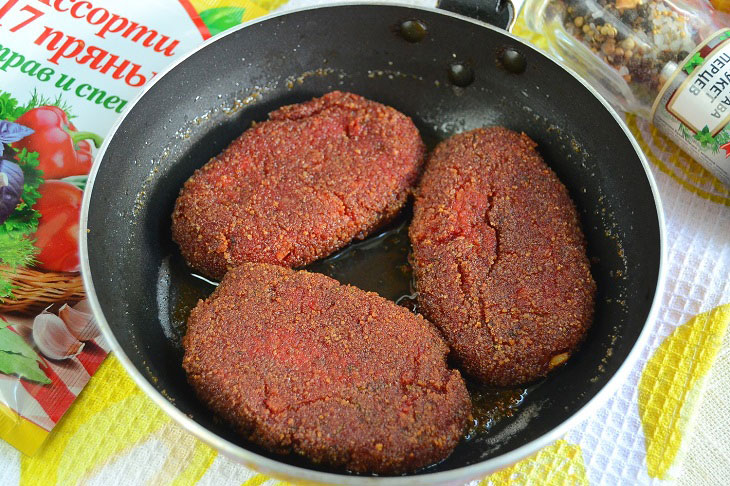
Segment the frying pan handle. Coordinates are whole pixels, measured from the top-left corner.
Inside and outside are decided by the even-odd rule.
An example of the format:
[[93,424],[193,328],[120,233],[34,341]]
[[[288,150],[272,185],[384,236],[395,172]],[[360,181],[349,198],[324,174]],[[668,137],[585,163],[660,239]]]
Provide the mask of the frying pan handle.
[[520,11],[525,0],[437,0],[437,7],[449,11],[470,17],[510,31],[516,18]]

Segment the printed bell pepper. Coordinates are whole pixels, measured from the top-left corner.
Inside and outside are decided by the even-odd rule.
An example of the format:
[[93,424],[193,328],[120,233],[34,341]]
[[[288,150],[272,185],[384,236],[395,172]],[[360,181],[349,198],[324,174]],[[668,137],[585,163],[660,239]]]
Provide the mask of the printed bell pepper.
[[20,124],[32,129],[34,133],[13,144],[18,149],[26,148],[29,152],[39,152],[39,162],[38,169],[42,170],[44,179],[58,179],[70,176],[89,174],[93,160],[91,145],[85,140],[91,140],[98,149],[103,140],[98,134],[77,131],[75,126],[71,123],[63,110],[55,106],[44,105],[30,110],[17,119],[16,123]]

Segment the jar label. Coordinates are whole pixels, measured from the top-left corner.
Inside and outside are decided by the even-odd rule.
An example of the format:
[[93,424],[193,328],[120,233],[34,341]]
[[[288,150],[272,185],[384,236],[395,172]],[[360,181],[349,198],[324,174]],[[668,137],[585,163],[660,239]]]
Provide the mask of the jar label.
[[654,104],[652,117],[654,125],[666,135],[673,139],[679,146],[727,185],[730,186],[730,29],[723,29],[698,46],[677,68],[660,93]]

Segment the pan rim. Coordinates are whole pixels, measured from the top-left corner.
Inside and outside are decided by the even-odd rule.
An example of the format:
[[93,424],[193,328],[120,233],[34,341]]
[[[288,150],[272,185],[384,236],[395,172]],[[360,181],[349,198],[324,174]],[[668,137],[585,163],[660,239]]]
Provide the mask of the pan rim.
[[[272,13],[230,29],[209,39],[180,57],[163,70],[137,94],[111,128],[94,161],[83,197],[79,227],[79,249],[81,256],[81,272],[87,296],[103,336],[126,371],[147,396],[181,427],[225,456],[252,469],[280,478],[321,484],[364,485],[438,485],[480,477],[506,467],[538,451],[563,436],[569,430],[585,420],[590,412],[603,405],[625,379],[637,361],[649,337],[651,326],[657,316],[664,291],[666,269],[666,229],[662,204],[656,182],[645,155],[625,123],[618,114],[599,93],[571,69],[562,65],[551,55],[533,46],[509,32],[486,23],[442,9],[383,1],[371,2],[335,2],[320,6],[311,6]],[[244,28],[276,18],[309,10],[332,9],[353,6],[376,7],[384,6],[405,8],[444,15],[495,31],[549,59],[559,68],[564,70],[584,87],[600,102],[626,135],[642,165],[655,203],[659,233],[659,265],[655,290],[650,309],[641,331],[625,359],[600,390],[585,404],[564,421],[541,436],[515,449],[500,455],[474,464],[445,471],[405,476],[358,476],[318,471],[284,463],[250,451],[217,435],[186,415],[160,393],[132,362],[116,339],[107,321],[96,294],[88,256],[87,232],[89,208],[95,180],[108,146],[131,111],[152,87],[167,74],[199,51],[211,44]]]

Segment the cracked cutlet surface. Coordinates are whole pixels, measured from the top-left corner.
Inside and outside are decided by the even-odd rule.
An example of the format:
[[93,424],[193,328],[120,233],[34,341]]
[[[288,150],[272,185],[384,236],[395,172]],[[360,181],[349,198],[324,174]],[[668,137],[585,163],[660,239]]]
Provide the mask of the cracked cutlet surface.
[[460,372],[446,368],[448,348],[431,322],[375,294],[345,285],[323,275],[273,265],[244,264],[228,272],[215,292],[206,301],[200,301],[189,317],[183,365],[192,386],[203,401],[245,437],[276,453],[298,453],[316,462],[357,472],[399,474],[437,462],[449,455],[461,437],[471,413],[471,402]]
[[525,383],[547,374],[553,356],[574,351],[586,333],[593,316],[595,287],[586,253],[586,247],[575,208],[564,186],[535,150],[536,144],[528,136],[500,127],[488,127],[456,135],[438,145],[430,157],[416,193],[414,217],[408,233],[414,250],[411,259],[417,284],[420,311],[442,331],[461,370],[489,384],[510,385]]
[[269,119],[248,129],[221,153],[196,172],[184,185],[176,202],[172,218],[172,234],[189,266],[209,277],[220,279],[228,268],[247,261],[273,263],[291,267],[302,266],[326,256],[355,239],[361,239],[395,215],[406,201],[417,178],[425,155],[425,147],[412,120],[394,109],[353,94],[335,91],[307,102],[283,107],[271,113]]

